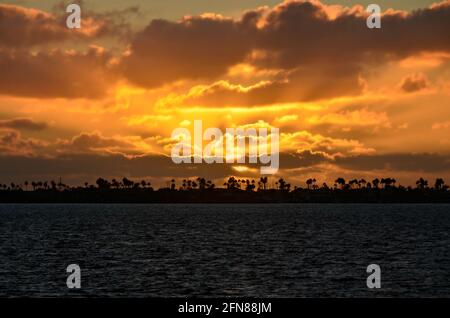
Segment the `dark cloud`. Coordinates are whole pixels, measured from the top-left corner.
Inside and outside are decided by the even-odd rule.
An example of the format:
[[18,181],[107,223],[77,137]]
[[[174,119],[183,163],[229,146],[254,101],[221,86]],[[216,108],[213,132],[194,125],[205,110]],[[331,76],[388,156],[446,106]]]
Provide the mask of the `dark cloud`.
[[4,4],[0,4],[0,47],[22,47],[51,42],[60,41],[65,39],[69,36],[68,29],[63,25],[59,24],[55,16],[39,10],[33,9],[29,9],[13,5]]
[[[19,131],[13,130],[7,130],[3,131],[0,131],[0,153],[3,155],[17,155],[30,156],[34,155],[43,149],[44,145],[42,141],[30,138],[23,138]],[[5,165],[2,170],[8,169]]]
[[170,157],[160,155],[136,157],[130,159],[120,155],[72,154],[49,158],[42,157],[8,156],[0,156],[0,166],[8,168],[1,170],[0,177],[4,180],[16,180],[18,182],[32,178],[44,180],[53,179],[57,180],[60,176],[67,180],[71,180],[76,183],[81,184],[85,181],[94,182],[96,177],[106,177],[110,178],[127,176],[133,178],[151,177],[159,179],[176,177],[179,178],[186,178],[198,175],[206,176],[211,179],[218,178],[223,178],[232,174],[231,166],[218,164],[214,165],[201,164],[203,165],[185,164],[177,165],[173,163]]
[[[157,155],[147,155],[130,158],[120,155],[84,153],[73,153],[50,157],[42,156],[4,155],[0,156],[0,166],[6,167],[0,171],[0,179],[18,182],[31,179],[42,180],[57,179],[61,176],[65,180],[77,184],[82,184],[86,181],[94,182],[96,177],[113,178],[126,176],[132,178],[152,178],[163,184],[165,179],[178,178],[188,178],[198,176],[203,176],[209,179],[222,179],[231,175],[250,177],[259,177],[259,165],[247,165],[255,171],[238,172],[232,168],[238,164],[231,165],[227,164],[174,164],[169,156]],[[286,177],[296,177],[289,174],[286,170],[318,172],[323,170],[317,169],[323,163],[333,164],[340,168],[344,168],[357,174],[366,173],[373,171],[386,170],[400,173],[405,172],[422,173],[439,173],[445,178],[450,170],[450,156],[434,154],[392,154],[367,156],[339,157],[334,159],[325,153],[305,151],[301,153],[292,154],[284,153],[280,154],[280,172]],[[18,137],[14,135],[3,136],[0,143],[17,143]]]
[[38,122],[31,119],[25,118],[16,118],[12,119],[8,119],[0,120],[0,128],[8,128],[22,130],[43,130],[47,128],[48,127],[47,123],[43,122]]
[[355,79],[364,66],[381,62],[391,59],[398,59],[424,51],[448,51],[450,47],[450,0],[438,6],[407,13],[389,13],[383,15],[382,29],[367,29],[364,9],[343,10],[331,19],[327,12],[328,8],[319,2],[289,1],[270,9],[260,9],[248,12],[239,20],[224,19],[215,17],[191,17],[178,22],[155,20],[134,38],[130,53],[123,61],[124,71],[128,78],[136,84],[148,87],[152,87],[182,79],[215,78],[224,74],[229,67],[241,62],[249,62],[263,69],[299,70],[303,85],[320,77],[322,81],[309,94],[312,98],[333,87],[337,81],[329,82],[337,73],[332,70],[339,69],[342,73],[352,69],[351,78]]
[[[32,156],[0,156],[0,166],[7,167],[0,172],[1,180],[23,180],[31,178],[42,179],[57,178],[61,176],[65,179],[70,179],[81,184],[88,178],[91,182],[94,177],[106,177],[111,178],[125,176],[135,178],[149,177],[158,179],[165,178],[187,178],[197,176],[202,176],[212,179],[218,179],[233,175],[242,175],[258,177],[260,165],[249,165],[250,168],[255,168],[255,172],[238,172],[232,168],[239,164],[174,164],[169,156],[157,155],[148,155],[129,158],[121,155],[79,154],[65,154],[54,157]],[[280,154],[280,168],[285,169],[290,169],[315,165],[326,160],[324,156],[318,153],[305,152],[300,154]]]
[[[86,8],[84,1],[68,1],[57,4],[51,13],[35,9],[27,8],[15,5],[4,4],[0,4],[0,48],[28,48],[31,46],[42,45],[70,40],[87,40],[94,39],[106,36],[112,36],[119,37],[128,36],[131,31],[128,19],[131,15],[135,15],[139,13],[138,7],[130,7],[123,10],[102,12],[95,12]],[[79,3],[82,9],[82,25],[81,29],[68,29],[66,25],[66,21],[68,14],[65,9],[69,3]]]
[[323,152],[315,152],[308,150],[297,153],[280,153],[280,169],[293,169],[304,168],[313,166],[327,162],[331,161],[333,159],[329,155]]
[[248,53],[252,46],[249,40],[249,34],[244,23],[218,17],[210,16],[206,17],[188,17],[179,22],[172,22],[164,20],[154,20],[141,32],[136,35],[131,45],[131,54],[124,59],[122,64],[123,70],[129,80],[138,85],[152,87],[183,79],[196,79],[216,77],[226,72],[227,68],[243,60]]
[[95,98],[102,97],[114,82],[115,76],[108,67],[108,63],[111,57],[107,51],[92,46],[86,53],[72,52],[64,52],[57,50],[50,52],[40,52],[36,54],[20,51],[0,50],[0,94],[15,95],[31,97],[48,98],[60,97],[69,98]]
[[425,74],[413,74],[409,76],[408,76],[402,80],[401,87],[402,90],[408,93],[416,92],[424,89],[428,87],[429,85],[429,81]]
[[450,1],[446,1],[442,5],[414,11],[410,13],[387,13],[382,16],[382,29],[369,29],[366,25],[366,14],[363,8],[341,11],[335,19],[330,19],[327,13],[327,7],[319,2],[288,1],[263,14],[267,15],[261,18],[264,22],[264,27],[260,30],[257,47],[271,52],[263,62],[279,67],[291,68],[313,62],[328,63],[343,63],[347,65],[357,65],[361,63],[373,63],[386,58],[399,58],[426,50],[431,51],[448,51],[450,47],[447,30],[450,29]]
[[98,132],[87,133],[83,132],[69,140],[59,140],[56,146],[56,150],[60,153],[113,153],[131,155],[142,154],[142,152],[131,142],[125,138],[117,137],[106,137]]
[[380,170],[402,171],[415,172],[443,172],[448,173],[450,170],[450,155],[436,154],[424,153],[422,154],[390,154],[370,155],[366,155],[350,157],[337,157],[334,163],[338,166],[348,169],[361,171]]
[[69,145],[77,149],[103,148],[119,146],[122,147],[126,146],[130,146],[129,143],[124,142],[114,138],[103,137],[100,133],[83,133],[77,136],[76,136],[70,141]]

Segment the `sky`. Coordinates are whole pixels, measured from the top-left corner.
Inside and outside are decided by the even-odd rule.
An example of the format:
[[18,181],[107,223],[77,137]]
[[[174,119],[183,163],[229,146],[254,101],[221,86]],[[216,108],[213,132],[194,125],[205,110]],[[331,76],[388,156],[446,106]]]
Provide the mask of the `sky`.
[[234,128],[280,128],[280,169],[273,179],[283,177],[293,184],[303,186],[306,179],[313,178],[332,185],[337,177],[366,179],[394,177],[400,185],[413,185],[419,177],[450,179],[450,1],[401,0],[376,2],[382,7],[381,29],[367,29],[365,7],[374,1],[324,1],[196,0],[134,1],[98,0],[81,2],[82,29],[67,29],[66,2],[38,0],[0,3],[0,183],[63,179],[64,183],[77,184],[95,181],[97,177],[142,179],[151,180],[154,185],[165,185],[168,180],[202,176],[219,183],[226,177],[259,178],[259,168],[248,164],[176,165],[170,159],[171,149],[177,142],[171,135],[175,127],[193,129],[194,120],[203,120],[203,127]]

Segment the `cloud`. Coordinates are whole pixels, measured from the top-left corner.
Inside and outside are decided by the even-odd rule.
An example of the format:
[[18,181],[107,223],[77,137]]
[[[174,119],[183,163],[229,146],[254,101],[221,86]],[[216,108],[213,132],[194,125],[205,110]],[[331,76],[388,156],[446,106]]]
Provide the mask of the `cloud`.
[[414,11],[410,13],[402,12],[385,12],[382,17],[383,24],[380,30],[367,29],[366,22],[367,14],[362,6],[357,6],[351,9],[342,8],[334,13],[334,17],[330,17],[327,6],[317,1],[312,2],[302,1],[289,1],[260,13],[259,22],[262,26],[258,44],[259,48],[271,52],[267,62],[283,68],[289,68],[314,62],[331,63],[344,63],[348,65],[357,64],[370,59],[374,62],[391,57],[395,59],[424,51],[446,51],[450,50],[450,44],[445,40],[450,26],[450,1],[445,1],[439,6]]
[[194,79],[209,78],[220,75],[226,72],[228,67],[242,61],[251,48],[243,23],[217,16],[208,15],[196,17],[185,17],[179,22],[172,22],[164,20],[154,20],[142,31],[135,36],[131,44],[130,54],[125,57],[122,64],[123,70],[129,80],[135,84],[147,87],[153,87],[183,79]]
[[[32,178],[43,180],[56,179],[61,176],[64,180],[68,180],[76,184],[82,184],[86,181],[94,182],[97,177],[103,177],[112,178],[117,177],[146,178],[151,177],[161,181],[161,177],[169,180],[173,177],[182,178],[192,177],[198,175],[204,176],[212,179],[217,178],[223,178],[233,174],[230,165],[177,165],[172,162],[171,158],[161,155],[149,155],[130,158],[120,155],[80,154],[63,154],[55,157],[46,157],[0,156],[0,165],[9,169],[2,169],[1,176],[3,180],[9,180],[18,182]],[[39,166],[39,170],[34,168]]]
[[[159,101],[162,105],[205,106],[221,107],[224,106],[244,106],[248,107],[284,103],[305,102],[340,96],[348,96],[360,94],[364,90],[365,84],[357,72],[350,68],[337,66],[323,66],[314,64],[303,67],[291,72],[287,72],[283,78],[272,80],[265,80],[249,86],[245,86],[237,84],[233,84],[228,81],[223,80],[216,82],[211,85],[199,85],[194,87],[186,94],[177,95],[171,94]],[[330,85],[330,78],[333,78],[333,85]]]
[[34,54],[22,51],[0,50],[0,94],[29,97],[48,98],[98,98],[104,96],[114,83],[116,79],[109,65],[111,55],[104,49],[97,47],[92,47],[84,53],[69,51],[54,50],[50,52],[41,52]]
[[441,122],[434,123],[432,126],[432,129],[435,130],[446,129],[450,127],[450,119],[449,121]]
[[[66,20],[67,16],[66,9],[67,4],[62,2],[57,5],[55,9],[55,13],[51,13],[36,9],[7,4],[0,4],[0,48],[12,48],[21,49],[39,45],[61,42],[69,40],[87,40],[94,39],[105,36],[122,36],[129,33],[129,23],[125,20],[129,15],[138,13],[138,7],[132,7],[123,10],[98,13],[84,8],[84,2],[80,1],[71,1],[71,3],[80,3],[82,7],[82,28],[78,29],[68,29],[66,25]],[[14,31],[10,31],[13,27]]]
[[30,9],[18,6],[5,4],[0,4],[0,47],[24,47],[39,44],[59,41],[69,38],[69,32],[65,25],[59,24],[55,16],[43,11],[35,9]]
[[[18,182],[31,179],[40,180],[56,180],[61,176],[64,182],[81,185],[86,181],[94,182],[97,177],[114,178],[128,177],[137,179],[144,178],[151,178],[154,184],[164,185],[166,181],[175,178],[191,178],[197,176],[203,176],[209,179],[222,179],[232,175],[257,178],[259,170],[250,165],[245,169],[241,171],[232,168],[239,165],[219,164],[183,164],[177,165],[172,162],[171,158],[163,155],[148,155],[132,157],[127,157],[117,154],[104,155],[91,153],[71,153],[50,157],[40,156],[0,155],[0,165],[8,168],[1,171],[0,175],[3,180]],[[318,152],[305,151],[300,153],[280,153],[280,166],[284,178],[296,178],[299,173],[313,175],[323,175],[326,166],[326,176],[330,181],[342,174],[346,177],[351,175],[355,176],[375,175],[379,173],[392,173],[395,178],[398,174],[403,176],[405,172],[417,174],[421,173],[438,175],[446,178],[450,169],[450,156],[435,154],[398,154],[368,155],[331,158],[326,154]]]
[[430,83],[426,75],[422,73],[417,73],[419,74],[413,74],[408,76],[403,79],[400,86],[403,91],[409,93],[411,93],[419,91],[424,89],[430,86]]
[[337,138],[330,137],[319,134],[314,134],[308,131],[299,131],[291,133],[281,133],[280,138],[280,149],[282,149],[286,152],[300,152],[307,151],[327,153],[331,156],[340,155],[345,155],[373,153],[375,149],[366,146],[361,141],[353,139]]
[[401,171],[406,171],[418,173],[421,172],[437,172],[448,173],[450,170],[450,156],[444,154],[422,153],[414,154],[410,153],[404,154],[389,154],[369,155],[365,155],[345,157],[340,157],[336,158],[335,163],[337,166],[358,171],[380,170]]
[[[381,30],[367,29],[366,22],[367,14],[362,7],[347,8],[325,5],[317,1],[288,1],[273,8],[264,8],[246,12],[240,19],[229,19],[211,15],[191,17],[187,17],[177,22],[162,20],[153,20],[145,30],[137,34],[132,41],[128,54],[124,57],[122,65],[124,73],[131,82],[146,87],[154,87],[180,80],[215,79],[225,74],[232,67],[240,63],[250,64],[260,69],[281,69],[287,71],[299,70],[302,83],[307,85],[311,71],[308,65],[315,65],[317,74],[335,75],[334,69],[348,69],[350,74],[348,78],[358,79],[358,74],[368,65],[391,60],[400,60],[424,51],[441,52],[450,50],[447,31],[450,27],[450,1],[446,0],[438,6],[417,10],[410,13],[389,11],[383,14],[383,25]],[[304,98],[314,99],[337,86],[340,81],[327,82],[322,79],[321,83]],[[274,86],[281,86],[277,81]]]
[[[38,154],[42,154],[42,150],[48,145],[43,141],[32,138],[24,138],[19,131],[11,130],[7,130],[9,129],[0,131],[0,153],[3,155],[12,155],[29,156],[33,156]],[[7,170],[6,168],[2,170]]]
[[293,153],[280,153],[280,169],[297,169],[302,168],[309,167],[332,161],[333,157],[325,152],[317,151],[306,150],[301,152]]
[[60,140],[55,144],[54,148],[58,154],[79,153],[120,154],[126,156],[130,156],[141,155],[149,150],[149,146],[139,137],[126,136],[128,137],[119,136],[109,137],[103,136],[99,131],[89,133],[85,132],[79,134],[68,140]]
[[[0,173],[2,180],[9,180],[18,182],[32,178],[42,180],[57,179],[61,176],[65,180],[69,180],[76,184],[82,184],[86,181],[94,182],[97,177],[115,178],[125,176],[133,178],[154,178],[156,182],[164,183],[164,178],[168,180],[172,178],[191,178],[197,176],[201,176],[211,179],[222,179],[232,175],[259,177],[259,169],[247,170],[240,172],[232,168],[243,165],[235,164],[174,164],[169,156],[155,154],[132,157],[128,157],[118,154],[74,153],[64,153],[53,157],[4,155],[0,155],[0,166],[9,167]],[[311,167],[330,159],[324,154],[306,151],[298,154],[280,153],[280,164],[282,169],[291,169]],[[259,165],[249,165],[248,168],[255,168]]]
[[[425,52],[448,52],[450,47],[446,30],[450,29],[450,0],[434,6],[409,13],[388,11],[383,14],[383,25],[381,30],[368,29],[365,22],[367,14],[362,7],[327,6],[318,1],[291,0],[271,8],[265,7],[245,12],[240,18],[234,19],[211,14],[185,17],[179,21],[154,20],[143,30],[131,36],[127,17],[140,11],[136,8],[128,8],[121,11],[99,12],[84,10],[83,26],[79,31],[67,29],[62,18],[56,14],[12,5],[0,5],[0,76],[0,94],[34,97],[97,98],[104,96],[106,91],[119,77],[144,88],[153,88],[180,81],[205,80],[216,83],[181,97],[187,104],[208,105],[246,106],[321,100],[327,98],[361,94],[365,87],[364,72],[371,66],[391,60],[400,60]],[[38,50],[31,53],[28,49],[33,46],[79,39],[95,39],[101,36],[122,34],[127,29],[128,49],[118,57],[105,49],[102,54]],[[241,86],[230,80],[222,81],[236,65],[247,65],[257,74],[272,74],[263,80]],[[6,32],[12,24],[15,32]],[[408,81],[405,88],[414,89]],[[414,85],[424,85],[416,81]]]
[[47,123],[43,122],[38,122],[31,119],[25,118],[15,118],[13,119],[8,119],[0,120],[0,128],[8,128],[22,130],[20,129],[27,130],[33,130],[37,131],[46,129],[48,127]]
[[377,129],[382,128],[390,128],[391,124],[388,115],[384,112],[377,112],[371,111],[366,108],[360,109],[350,111],[336,112],[338,113],[331,112],[321,115],[314,115],[307,118],[307,122],[312,125],[322,127],[330,127],[340,129],[344,129],[349,131],[356,127],[357,128],[373,128]]

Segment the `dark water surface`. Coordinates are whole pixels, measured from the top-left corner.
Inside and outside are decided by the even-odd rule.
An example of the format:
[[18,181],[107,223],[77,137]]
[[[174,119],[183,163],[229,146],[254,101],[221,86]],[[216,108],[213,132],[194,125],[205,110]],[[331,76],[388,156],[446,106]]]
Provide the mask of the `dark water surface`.
[[[368,296],[421,297],[450,296],[450,205],[363,205],[280,204],[276,205],[0,205],[0,296],[53,296],[62,295],[85,296],[236,296],[291,297],[332,296],[345,297]],[[81,265],[82,289],[75,291],[66,288],[66,267],[73,263]],[[382,286],[380,290],[368,290],[366,286],[366,267],[372,263],[380,265]]]

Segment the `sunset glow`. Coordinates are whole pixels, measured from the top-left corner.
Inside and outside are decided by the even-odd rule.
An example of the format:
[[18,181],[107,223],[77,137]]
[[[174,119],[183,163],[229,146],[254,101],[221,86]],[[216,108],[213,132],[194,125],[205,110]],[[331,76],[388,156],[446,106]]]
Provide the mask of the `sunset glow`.
[[[202,120],[204,127],[230,128],[275,127],[280,129],[280,169],[276,174],[299,186],[311,177],[332,184],[336,178],[394,176],[400,184],[411,185],[418,177],[450,179],[450,0],[440,2],[399,0],[392,11],[388,5],[383,7],[383,27],[379,30],[367,29],[365,22],[367,1],[353,2],[287,0],[282,3],[260,0],[217,6],[201,1],[184,12],[169,0],[164,16],[153,16],[152,4],[139,1],[129,1],[120,6],[115,2],[83,3],[83,17],[81,30],[68,30],[64,24],[65,10],[50,6],[51,1],[12,1],[0,7],[0,41],[0,154],[2,182],[22,182],[30,178],[64,180],[71,185],[94,181],[98,177],[117,178],[122,177],[151,179],[155,185],[186,177],[187,171],[174,170],[170,155],[175,141],[171,136],[173,130],[180,127],[193,131],[195,120]],[[258,178],[260,169],[245,164],[207,167],[208,179],[221,180],[233,175],[245,178]],[[197,177],[206,170],[189,167],[189,177]],[[145,158],[145,164],[133,165],[135,158]],[[131,163],[125,166],[117,157],[125,158]]]

